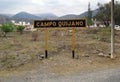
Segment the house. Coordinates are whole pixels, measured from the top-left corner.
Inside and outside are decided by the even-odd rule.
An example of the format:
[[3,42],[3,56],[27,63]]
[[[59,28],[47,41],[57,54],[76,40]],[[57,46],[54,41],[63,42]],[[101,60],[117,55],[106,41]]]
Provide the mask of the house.
[[25,26],[24,32],[25,31],[33,31],[33,25],[30,24],[30,22],[21,21],[17,22],[15,20],[11,20],[12,23],[16,26],[22,26],[20,25],[24,26]]
[[102,21],[104,22],[98,21],[96,19],[91,21],[93,21],[93,26],[96,27],[103,27],[110,26],[111,22],[112,21]]

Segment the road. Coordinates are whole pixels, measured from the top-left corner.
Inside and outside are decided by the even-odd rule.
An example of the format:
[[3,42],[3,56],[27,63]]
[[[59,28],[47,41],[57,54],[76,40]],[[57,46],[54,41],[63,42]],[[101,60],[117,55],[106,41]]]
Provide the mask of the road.
[[21,77],[15,76],[4,78],[6,77],[2,78],[0,76],[0,82],[120,82],[120,68],[111,68],[113,69],[108,69],[99,71],[89,72],[84,72],[79,74],[79,73],[74,75],[64,76],[57,76],[56,74],[52,73],[47,73],[46,71],[44,72],[45,71],[41,72],[32,73],[28,72],[30,71],[26,72],[26,75]]

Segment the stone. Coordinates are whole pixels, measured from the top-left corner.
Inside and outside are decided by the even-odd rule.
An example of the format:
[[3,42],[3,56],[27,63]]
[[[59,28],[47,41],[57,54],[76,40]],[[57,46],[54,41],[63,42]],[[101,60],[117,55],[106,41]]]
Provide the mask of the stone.
[[45,58],[45,56],[43,55],[38,55],[38,59],[42,59],[41,60]]
[[104,57],[104,54],[103,53],[99,53],[98,56],[103,57]]
[[89,54],[83,54],[82,57],[89,57]]

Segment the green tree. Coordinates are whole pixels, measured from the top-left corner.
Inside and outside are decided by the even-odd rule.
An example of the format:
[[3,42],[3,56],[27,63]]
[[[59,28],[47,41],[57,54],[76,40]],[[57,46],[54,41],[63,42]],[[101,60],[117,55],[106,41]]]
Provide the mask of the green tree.
[[106,4],[103,5],[99,3],[98,6],[99,8],[97,13],[95,17],[95,18],[106,26],[109,26],[110,22],[109,22],[111,18],[111,13],[110,15],[111,11],[111,7],[110,3]]
[[25,29],[25,26],[18,26],[17,29],[18,32],[20,32],[20,34],[23,34],[23,30]]
[[[106,26],[108,27],[110,25],[111,17],[111,2],[110,2],[106,4],[100,4],[99,2],[98,6],[98,8],[99,6],[98,11],[96,15],[95,18]],[[115,12],[114,10],[115,14],[115,22],[116,24],[120,24],[120,20],[119,22],[120,18],[120,14],[119,16],[120,8],[120,4],[117,0],[115,3]]]
[[14,24],[13,23],[9,23],[8,24],[4,24],[1,26],[1,30],[4,32],[4,36],[5,38],[8,32],[12,32],[14,29]]
[[115,6],[115,24],[120,25],[120,2],[116,1]]
[[88,7],[88,11],[87,16],[88,26],[92,25],[93,24],[92,21],[92,12],[90,7],[90,3],[89,1]]

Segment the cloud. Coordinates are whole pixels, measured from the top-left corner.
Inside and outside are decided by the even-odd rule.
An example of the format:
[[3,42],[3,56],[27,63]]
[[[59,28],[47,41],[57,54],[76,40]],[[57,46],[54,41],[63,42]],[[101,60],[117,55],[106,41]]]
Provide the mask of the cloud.
[[0,0],[0,11],[2,11],[2,13],[14,13],[14,14],[19,12],[24,11],[32,13],[55,13],[57,15],[63,15],[71,13],[72,14],[79,14],[85,11],[87,11],[89,1],[91,4],[91,9],[95,9],[97,8],[97,4],[98,2],[103,3],[109,2],[112,0]]

